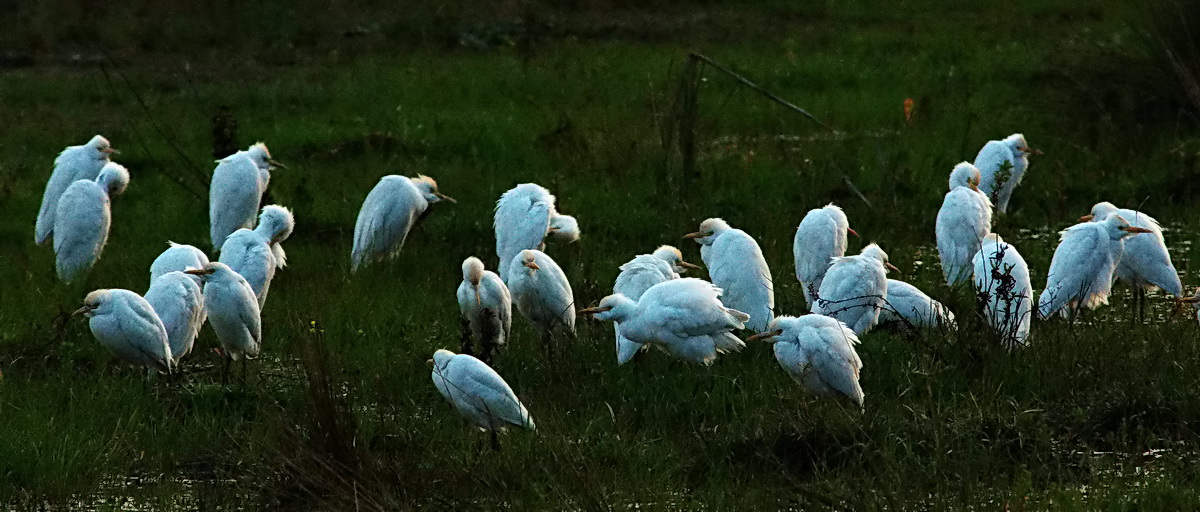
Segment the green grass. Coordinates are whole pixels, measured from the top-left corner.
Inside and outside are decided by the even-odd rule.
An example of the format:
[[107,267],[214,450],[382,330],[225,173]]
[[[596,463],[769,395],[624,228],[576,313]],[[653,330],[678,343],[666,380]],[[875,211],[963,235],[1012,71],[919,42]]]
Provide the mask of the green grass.
[[[270,7],[201,13],[154,5],[92,12],[93,20],[52,24],[53,7],[18,7],[19,30],[0,31],[6,47],[31,56],[35,65],[0,72],[0,251],[0,501],[16,508],[76,503],[114,510],[117,497],[159,508],[486,508],[819,509],[1186,509],[1198,499],[1194,423],[1200,420],[1200,338],[1190,321],[1128,323],[1127,291],[1077,325],[1036,322],[1032,348],[1012,355],[1000,349],[971,316],[971,301],[941,285],[932,227],[952,167],[990,140],[1021,130],[1046,155],[1036,159],[996,229],[1023,253],[1040,289],[1060,230],[1101,200],[1145,210],[1173,228],[1165,235],[1187,284],[1193,284],[1194,189],[1196,125],[1141,110],[1173,92],[1168,79],[1147,91],[1105,81],[1114,51],[1129,63],[1151,62],[1131,36],[1134,8],[1114,2],[1085,9],[1050,0],[975,8],[929,1],[883,6],[871,3],[697,5],[679,13],[666,6],[578,2],[566,7],[506,4],[499,23],[474,18],[469,7],[308,9],[316,18]],[[861,350],[866,407],[862,414],[803,394],[779,369],[766,345],[754,345],[705,369],[673,362],[659,352],[617,368],[610,325],[587,323],[554,365],[542,358],[535,333],[519,318],[498,369],[529,407],[540,430],[507,434],[497,454],[436,393],[425,361],[435,349],[459,345],[455,295],[461,259],[474,254],[495,267],[490,213],[500,192],[527,180],[552,188],[563,211],[580,217],[583,241],[547,249],[566,270],[579,303],[594,303],[608,292],[621,262],[669,242],[699,261],[697,246],[679,238],[713,215],[756,236],[774,272],[779,311],[797,314],[804,303],[792,271],[791,238],[805,211],[836,200],[862,237],[850,250],[879,241],[908,280],[956,309],[964,330],[909,338],[881,331],[866,335]],[[149,264],[169,240],[207,247],[206,206],[202,179],[212,170],[210,117],[225,104],[237,119],[241,147],[262,139],[288,168],[272,175],[271,197],[296,211],[297,227],[264,313],[264,357],[253,366],[249,387],[220,388],[212,332],[203,332],[185,384],[149,383],[115,367],[82,321],[61,319],[94,287],[147,288]],[[111,138],[134,177],[126,194],[116,200],[110,244],[86,283],[69,287],[54,279],[52,250],[31,244],[34,217],[55,153],[98,132]],[[459,204],[437,206],[395,261],[348,276],[352,226],[362,200],[380,176],[430,174]],[[698,50],[805,108],[838,130],[831,134],[708,69],[700,89],[698,180],[684,180],[660,140],[684,57]],[[69,63],[90,36],[105,45],[118,68]],[[218,26],[266,26],[222,40]],[[917,101],[911,125],[902,116],[905,97]],[[457,41],[494,33],[483,48]],[[847,178],[871,201],[869,206],[846,187]],[[364,23],[365,37],[342,35]],[[510,27],[523,19],[537,34]]]

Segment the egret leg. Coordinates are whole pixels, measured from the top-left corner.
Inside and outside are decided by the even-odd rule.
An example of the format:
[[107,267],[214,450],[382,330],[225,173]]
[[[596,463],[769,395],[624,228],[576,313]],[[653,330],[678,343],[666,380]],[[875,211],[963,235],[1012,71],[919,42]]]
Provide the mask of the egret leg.
[[228,386],[228,381],[230,365],[232,360],[227,356],[222,358],[222,386]]
[[243,357],[242,362],[242,376],[241,374],[243,386],[247,384],[248,381],[247,376],[247,369],[248,361],[247,363],[248,358]]
[[1139,323],[1144,323],[1145,321],[1146,290],[1142,287],[1138,287],[1138,307]]
[[489,431],[490,435],[491,446],[494,451],[499,451],[501,448],[499,440],[498,435],[495,429],[493,429]]

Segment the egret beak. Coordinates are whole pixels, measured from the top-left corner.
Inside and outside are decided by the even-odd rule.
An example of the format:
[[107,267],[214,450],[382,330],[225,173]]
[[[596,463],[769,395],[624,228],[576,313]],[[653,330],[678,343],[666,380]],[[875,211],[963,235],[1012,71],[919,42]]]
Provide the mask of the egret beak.
[[451,197],[446,195],[439,192],[434,192],[434,195],[440,199],[444,201],[448,201],[448,202],[456,204],[457,202],[456,200]]
[[475,296],[477,301],[477,305],[481,305],[481,299],[479,289],[477,285],[474,288]]
[[971,189],[977,192],[981,192],[978,186],[978,183],[972,182],[969,183]]
[[853,229],[849,227],[847,227],[847,232],[850,234],[854,235],[855,237],[859,237],[860,235]]
[[1153,231],[1149,229],[1133,226],[1121,226],[1121,230],[1131,234],[1146,233],[1153,233]]
[[555,233],[561,230],[561,228],[556,226],[552,226],[548,228],[548,233]]
[[612,309],[612,306],[598,306],[596,307],[586,308],[578,311],[579,314],[586,315],[593,315],[599,313],[610,311]]
[[430,366],[434,366],[434,361],[431,357],[431,359],[427,359],[426,363]]
[[532,261],[528,261],[528,262],[523,263],[523,265],[532,270],[540,270],[540,268],[536,263]]
[[1094,219],[1094,215],[1090,214],[1079,217],[1079,222],[1090,222]]
[[77,315],[84,314],[91,311],[91,308],[90,308],[86,305],[74,311],[71,315],[72,317]]
[[699,270],[701,267],[697,265],[684,261],[680,261],[679,264],[682,267],[686,269],[693,270]]
[[100,150],[101,152],[106,154],[111,155],[119,154],[119,151],[114,148],[110,147],[108,147]]
[[273,159],[268,159],[268,163],[271,167],[276,168],[280,168],[287,169],[287,166]]
[[694,233],[689,233],[683,236],[684,239],[693,239],[704,238],[706,234],[699,232],[692,232]]
[[1040,150],[1034,149],[1026,147],[1020,149],[1023,153],[1028,154],[1040,155],[1045,154]]
[[885,266],[889,269],[898,273],[900,273],[900,270],[889,262],[884,262]]
[[211,274],[215,272],[215,269],[189,269],[184,271],[184,273],[194,275],[202,276]]
[[783,330],[782,329],[778,329],[774,331],[765,332],[756,334],[750,337],[745,340],[746,342],[750,342],[762,339],[771,339],[782,334]]

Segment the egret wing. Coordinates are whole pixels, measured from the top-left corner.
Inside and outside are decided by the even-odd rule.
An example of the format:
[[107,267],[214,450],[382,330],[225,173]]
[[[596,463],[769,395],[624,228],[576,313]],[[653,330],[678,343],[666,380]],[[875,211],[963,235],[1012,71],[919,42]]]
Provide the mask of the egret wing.
[[254,227],[262,192],[258,169],[250,158],[241,152],[220,161],[213,173],[210,189],[209,207],[210,219],[210,236],[215,249],[219,249],[230,234],[239,229],[244,228],[250,229]]
[[111,218],[108,195],[93,181],[79,180],[72,184],[58,200],[53,241],[59,277],[69,282],[89,269],[94,264],[107,240]]

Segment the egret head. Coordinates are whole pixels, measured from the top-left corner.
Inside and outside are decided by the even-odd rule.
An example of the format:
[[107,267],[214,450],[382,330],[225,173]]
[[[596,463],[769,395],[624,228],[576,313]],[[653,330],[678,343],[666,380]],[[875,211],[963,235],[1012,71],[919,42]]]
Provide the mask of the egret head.
[[832,202],[821,209],[831,218],[832,218],[837,226],[847,231],[847,233],[857,236],[860,236],[856,231],[849,227],[848,218],[842,209],[834,204]]
[[288,209],[282,206],[276,205],[265,206],[259,216],[259,224],[254,230],[266,236],[273,245],[287,239],[292,234],[295,224],[293,213]]
[[717,235],[724,231],[731,229],[727,222],[719,218],[708,218],[700,224],[699,231],[687,234],[683,237],[694,239],[701,245],[711,245]]
[[87,294],[82,307],[74,311],[72,315],[82,315],[87,318],[103,313],[110,301],[112,293],[106,289],[98,289]]
[[783,315],[773,318],[769,323],[766,331],[758,333],[748,338],[746,342],[762,340],[774,343],[781,340],[778,338],[783,335],[787,324],[792,320],[795,320],[795,317]]
[[622,294],[618,293],[604,297],[597,306],[580,310],[578,313],[584,315],[590,315],[594,318],[600,320],[620,322],[628,318],[636,307],[636,303],[631,299]]
[[527,249],[522,251],[519,256],[521,259],[521,264],[532,272],[536,271],[541,269],[536,262],[537,251]]
[[668,263],[675,274],[682,274],[690,269],[695,270],[701,267],[684,261],[680,250],[670,245],[663,245],[655,250],[652,255]]
[[198,269],[189,269],[184,271],[184,273],[197,276],[206,282],[215,279],[224,279],[235,272],[225,264],[220,262],[210,262]]
[[560,242],[567,243],[571,243],[579,240],[581,233],[576,219],[573,216],[554,214],[551,219],[548,231],[548,235]]
[[438,349],[427,362],[433,366],[435,372],[440,372],[444,371],[450,362],[457,354],[445,349]]
[[967,187],[977,192],[979,191],[979,185],[981,178],[980,171],[972,164],[964,161],[956,165],[951,173],[949,182],[950,190],[960,187]]
[[1120,215],[1110,215],[1103,221],[1108,229],[1109,236],[1113,239],[1121,239],[1131,235],[1142,233],[1154,233],[1149,229],[1132,226]]
[[1019,133],[1015,133],[1003,139],[1003,142],[1012,148],[1013,152],[1019,156],[1026,156],[1030,154],[1042,154],[1042,152],[1038,150],[1030,148],[1023,134]]
[[889,262],[889,258],[886,252],[881,249],[877,244],[871,243],[860,252],[860,255],[876,259],[888,269],[898,272],[900,271]]
[[1118,209],[1111,202],[1101,202],[1094,205],[1089,214],[1081,217],[1080,216],[1079,222],[1099,221],[1104,221],[1111,215],[1117,214]]
[[463,279],[475,286],[479,286],[485,271],[485,264],[478,258],[473,256],[465,259],[462,264],[462,269]]
[[246,150],[247,155],[259,169],[264,169],[287,168],[284,165],[272,159],[267,146],[262,142],[258,142]]
[[118,195],[124,192],[129,182],[130,178],[128,170],[123,166],[114,162],[109,162],[104,165],[96,179],[96,181],[107,193],[111,197]]
[[425,200],[430,203],[436,203],[442,201],[447,201],[456,204],[456,200],[439,192],[437,182],[432,178],[428,176],[419,174],[416,178],[409,178],[420,192]]
[[95,158],[99,160],[108,160],[111,155],[119,153],[118,151],[114,149],[106,138],[100,135],[96,135],[85,145],[94,151]]

